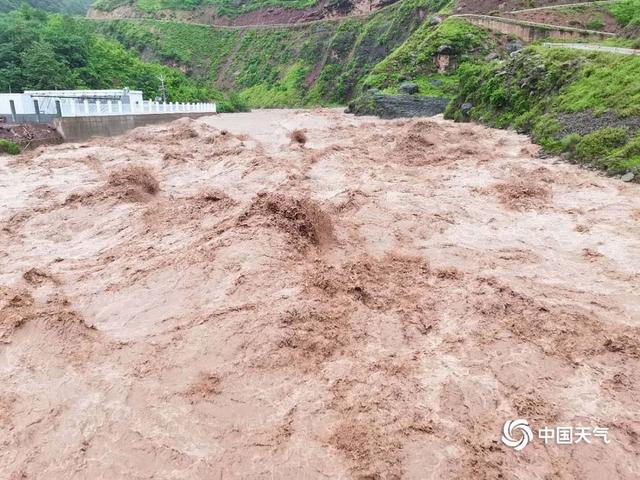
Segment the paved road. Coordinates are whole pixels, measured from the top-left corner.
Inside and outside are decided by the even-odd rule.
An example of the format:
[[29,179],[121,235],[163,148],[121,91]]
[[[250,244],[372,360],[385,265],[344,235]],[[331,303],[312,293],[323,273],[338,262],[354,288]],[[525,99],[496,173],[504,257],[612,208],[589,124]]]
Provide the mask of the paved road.
[[546,10],[551,9],[559,9],[569,7],[575,7],[596,5],[605,4],[615,3],[621,0],[598,0],[600,1],[585,2],[573,3],[553,5],[524,9],[517,10],[506,12],[512,14],[517,13]]
[[605,32],[558,25],[534,22],[515,19],[511,18],[477,14],[458,14],[450,16],[455,17],[474,19],[482,19],[509,24],[537,27],[549,29],[582,33],[593,35],[608,36],[615,37],[614,33]]
[[627,55],[640,55],[640,50],[630,49],[631,48],[614,47],[592,44],[570,43],[543,43],[543,46],[547,48],[565,48],[578,50],[597,51]]

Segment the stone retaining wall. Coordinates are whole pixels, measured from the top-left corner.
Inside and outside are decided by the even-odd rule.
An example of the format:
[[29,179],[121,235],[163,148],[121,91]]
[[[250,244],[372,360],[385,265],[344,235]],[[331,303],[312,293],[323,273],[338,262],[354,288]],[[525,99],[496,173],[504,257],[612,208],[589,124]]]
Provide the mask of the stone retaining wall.
[[491,16],[470,14],[453,15],[462,18],[475,25],[505,34],[515,36],[521,40],[529,43],[540,39],[551,38],[565,40],[594,39],[602,40],[616,36],[610,33],[588,30],[535,23]]
[[93,137],[103,137],[120,135],[128,131],[140,126],[170,122],[183,117],[196,118],[203,116],[212,115],[212,113],[169,113],[165,114],[123,115],[96,116],[82,117],[64,117],[56,118],[53,122],[53,126],[60,134],[65,141],[72,142],[79,142],[87,140]]

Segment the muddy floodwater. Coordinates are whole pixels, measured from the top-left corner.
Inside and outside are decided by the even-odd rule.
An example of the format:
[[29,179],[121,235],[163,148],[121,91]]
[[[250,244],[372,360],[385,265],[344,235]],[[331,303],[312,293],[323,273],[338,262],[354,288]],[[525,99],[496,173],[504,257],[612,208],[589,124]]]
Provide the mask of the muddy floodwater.
[[[0,161],[0,479],[513,479],[638,479],[640,468],[640,187],[537,154],[537,147],[520,134],[435,118],[388,121],[325,110],[272,110],[214,116],[137,129],[121,137],[45,147]],[[505,421],[525,419],[534,436],[519,452],[500,441]],[[592,436],[563,443],[539,437],[540,431],[557,427],[587,428]]]

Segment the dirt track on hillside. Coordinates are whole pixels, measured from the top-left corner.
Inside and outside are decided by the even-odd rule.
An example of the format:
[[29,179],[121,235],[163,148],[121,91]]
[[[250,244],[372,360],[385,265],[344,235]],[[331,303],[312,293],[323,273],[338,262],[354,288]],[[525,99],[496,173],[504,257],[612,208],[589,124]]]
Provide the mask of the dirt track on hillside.
[[[0,157],[0,478],[29,479],[408,478],[500,478],[635,479],[640,475],[640,188],[552,159],[536,158],[536,146],[517,134],[438,120],[385,121],[344,115],[335,110],[235,113],[138,129],[123,137],[42,148],[15,158]],[[609,428],[610,444],[543,445],[537,438],[519,453],[499,442],[505,420],[526,418],[533,428],[565,425]]]

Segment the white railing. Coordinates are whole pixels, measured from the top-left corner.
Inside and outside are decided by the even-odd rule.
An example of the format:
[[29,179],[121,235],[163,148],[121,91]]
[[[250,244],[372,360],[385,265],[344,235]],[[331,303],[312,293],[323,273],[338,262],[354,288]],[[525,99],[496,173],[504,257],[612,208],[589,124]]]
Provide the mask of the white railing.
[[109,100],[97,101],[82,100],[61,103],[61,109],[62,117],[91,116],[101,116],[131,114],[138,115],[172,113],[216,113],[216,103],[184,103],[144,101],[141,103],[124,103],[121,101],[113,101]]

